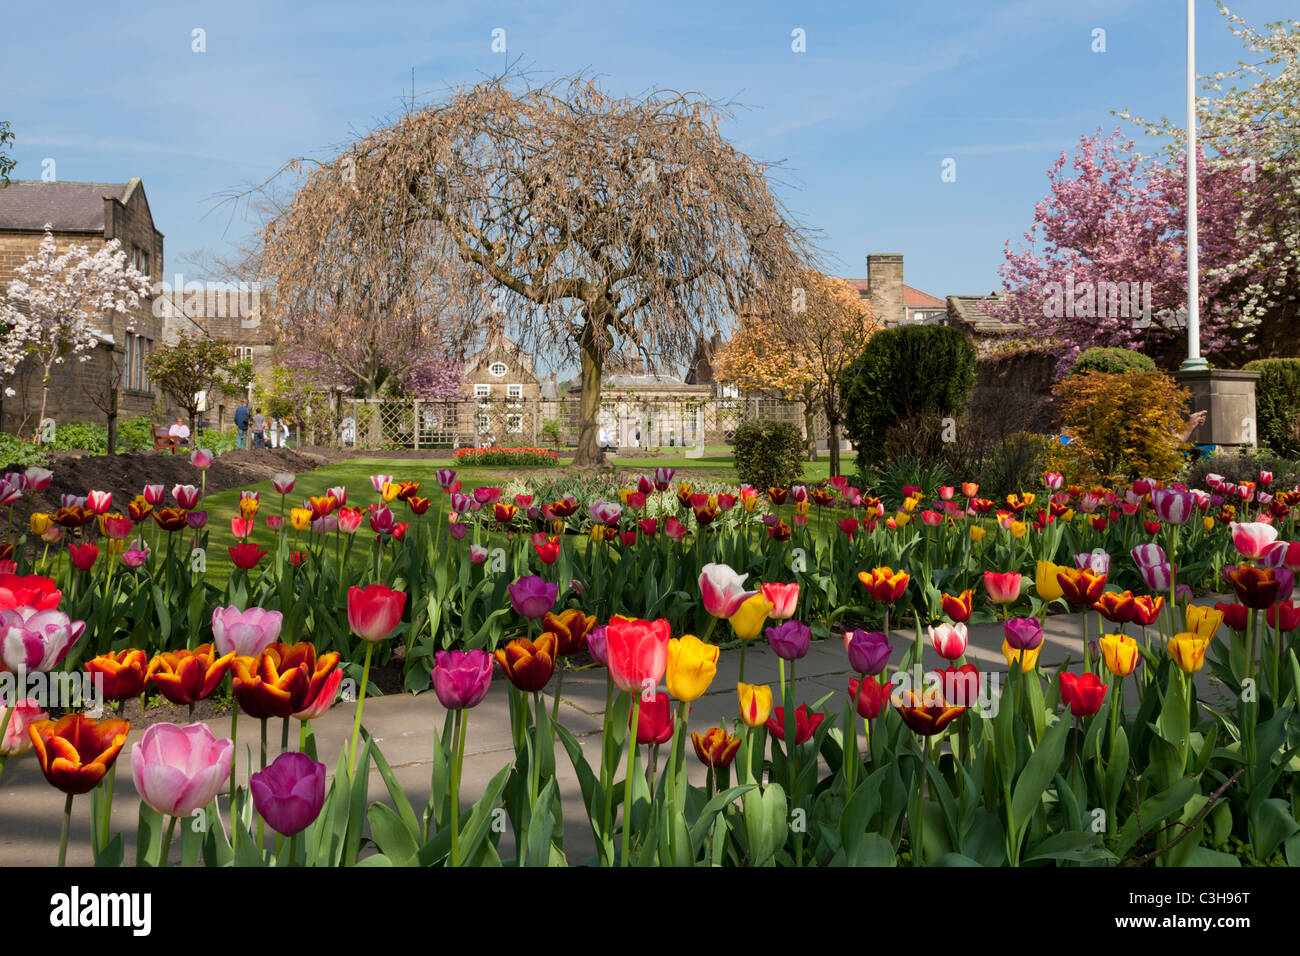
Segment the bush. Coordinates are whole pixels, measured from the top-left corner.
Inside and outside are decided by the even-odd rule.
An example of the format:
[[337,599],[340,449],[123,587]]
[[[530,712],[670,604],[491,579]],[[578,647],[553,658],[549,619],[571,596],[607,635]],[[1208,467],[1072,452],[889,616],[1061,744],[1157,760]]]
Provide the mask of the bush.
[[1071,439],[1066,445],[1055,444],[1048,455],[1048,469],[1064,474],[1070,483],[1078,484],[1123,482],[1139,477],[1170,479],[1183,465],[1183,453],[1187,446],[1180,436],[1185,427],[1183,412],[1189,394],[1163,372],[1133,372],[1114,374],[1085,371],[1061,381],[1053,388],[1065,438]]
[[942,326],[922,325],[885,329],[873,335],[860,356],[846,370],[840,382],[846,410],[845,429],[858,451],[858,468],[863,471],[882,462],[885,437],[889,429],[910,418],[927,413],[958,415],[964,407],[975,384],[976,352],[967,335],[960,329]]
[[1071,375],[1086,371],[1093,371],[1108,374],[1123,374],[1134,371],[1151,372],[1158,371],[1155,362],[1147,355],[1130,349],[1111,347],[1094,347],[1086,350],[1079,355],[1072,368]]
[[869,484],[872,494],[881,498],[886,504],[887,509],[899,507],[904,499],[903,488],[911,486],[918,487],[926,498],[938,498],[940,487],[954,485],[955,479],[948,465],[941,461],[927,461],[917,458],[900,457],[880,468],[871,476],[872,480]]
[[1260,471],[1270,471],[1273,475],[1272,488],[1293,488],[1300,480],[1300,463],[1282,457],[1265,449],[1253,450],[1223,450],[1188,465],[1179,476],[1179,481],[1191,488],[1207,489],[1206,475],[1217,474],[1232,482],[1257,481]]
[[558,455],[553,451],[540,448],[517,447],[513,448],[486,447],[484,448],[462,448],[455,451],[453,457],[460,464],[473,467],[544,467],[558,465]]
[[0,433],[0,462],[5,466],[12,466],[16,468],[23,468],[34,465],[45,467],[48,461],[48,457],[42,449],[9,433]]
[[123,420],[118,425],[116,449],[118,453],[143,450],[153,450],[154,446],[153,429],[153,420],[146,416],[139,416],[134,418]]
[[1300,459],[1300,358],[1271,358],[1248,362],[1242,368],[1261,373],[1256,385],[1257,436],[1260,442],[1276,453],[1291,459]]
[[54,440],[45,444],[49,450],[81,450],[91,454],[102,455],[107,453],[107,430],[105,426],[86,423],[65,423],[56,426]]
[[774,487],[788,487],[803,475],[804,443],[797,428],[791,422],[755,420],[745,422],[734,431],[734,465],[739,480],[758,489]]

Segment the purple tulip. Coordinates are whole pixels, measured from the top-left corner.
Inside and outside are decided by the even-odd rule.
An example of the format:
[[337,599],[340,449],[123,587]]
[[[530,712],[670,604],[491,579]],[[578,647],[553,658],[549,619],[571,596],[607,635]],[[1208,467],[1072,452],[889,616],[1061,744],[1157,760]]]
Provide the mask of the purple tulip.
[[470,510],[472,500],[469,496],[459,492],[451,493],[450,499],[451,511],[462,514]]
[[135,539],[129,548],[122,552],[122,559],[125,566],[134,569],[141,567],[148,561],[150,551],[147,544],[140,539]]
[[1286,602],[1291,600],[1293,596],[1295,585],[1295,576],[1290,570],[1284,567],[1278,567],[1273,570],[1274,578],[1281,581],[1282,584],[1276,599],[1277,602]]
[[85,621],[70,620],[67,614],[56,610],[39,610],[28,605],[0,610],[0,660],[10,671],[47,672],[61,664],[71,647],[81,636],[85,628]]
[[1194,593],[1189,585],[1182,584],[1178,584],[1175,589],[1175,598],[1177,603],[1189,603],[1194,597]]
[[1153,508],[1160,519],[1169,525],[1183,525],[1191,516],[1194,509],[1194,498],[1189,492],[1170,489],[1153,489],[1150,494]]
[[1037,618],[1031,617],[1008,618],[1004,623],[1003,628],[1005,640],[1011,648],[1019,650],[1033,650],[1041,646],[1044,636],[1043,627]]
[[675,475],[675,468],[667,467],[657,467],[655,470],[655,482],[665,485],[671,481]]
[[65,508],[69,508],[74,506],[85,507],[88,500],[86,496],[78,496],[74,494],[66,493],[61,494],[61,506]]
[[881,673],[886,667],[893,650],[884,632],[868,632],[860,630],[855,630],[846,635],[846,648],[851,668],[859,674],[874,675]]
[[1156,592],[1167,592],[1173,580],[1173,571],[1176,566],[1172,566],[1167,562],[1150,565],[1140,565],[1139,570],[1146,586],[1150,590]]
[[447,709],[466,709],[474,706],[483,700],[488,691],[493,673],[494,657],[489,651],[476,649],[465,651],[438,651],[435,656],[435,664],[431,675],[432,683],[440,703]]
[[1090,570],[1097,574],[1108,574],[1110,565],[1110,555],[1099,550],[1098,551],[1076,554],[1074,557],[1077,569],[1084,570]]
[[214,643],[220,657],[232,652],[240,656],[257,657],[264,649],[278,640],[284,616],[281,612],[254,607],[242,611],[234,606],[215,608],[212,615],[212,627]]
[[444,490],[450,487],[454,483],[457,473],[455,469],[438,469],[436,473],[438,482]]
[[204,527],[207,521],[208,516],[206,510],[199,510],[197,511],[191,511],[187,512],[186,517],[187,524],[191,529],[198,530]]
[[766,627],[765,632],[772,650],[781,658],[791,661],[803,658],[809,650],[811,635],[810,627],[797,620],[790,619],[775,627]]
[[774,514],[765,514],[762,519],[764,525],[769,528],[775,527],[780,519],[778,515]]
[[1153,566],[1165,563],[1167,559],[1165,551],[1158,544],[1150,543],[1136,546],[1130,552],[1132,559],[1139,568]]
[[587,649],[593,658],[602,665],[607,665],[606,632],[606,625],[597,625],[587,636]]
[[323,805],[325,793],[325,765],[300,752],[289,751],[283,753],[264,770],[251,775],[249,783],[256,810],[274,831],[284,836],[293,836],[305,829],[317,818]]
[[461,540],[466,537],[468,530],[468,525],[458,522],[449,525],[449,534],[452,539],[457,540]]
[[529,619],[539,619],[552,609],[558,596],[559,588],[558,583],[548,582],[535,574],[518,578],[508,586],[511,603],[518,614]]

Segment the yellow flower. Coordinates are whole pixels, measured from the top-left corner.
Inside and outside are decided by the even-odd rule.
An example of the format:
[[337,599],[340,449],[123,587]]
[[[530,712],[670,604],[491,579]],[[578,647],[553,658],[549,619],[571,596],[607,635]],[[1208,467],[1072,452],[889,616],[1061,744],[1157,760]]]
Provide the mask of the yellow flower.
[[1010,530],[1013,538],[1019,539],[1025,535],[1028,529],[1027,523],[1017,521],[1013,521],[1010,526]]
[[619,495],[623,505],[626,506],[628,501],[628,496],[631,492],[631,489],[619,488]]
[[758,593],[747,599],[729,619],[732,629],[738,638],[746,641],[755,639],[761,631],[764,623],[774,607],[762,594]]
[[807,499],[796,502],[794,508],[795,514],[805,516],[809,513],[811,506],[811,501]]
[[1074,517],[1075,513],[1074,509],[1070,508],[1065,511],[1062,517],[1064,521],[1068,523]]
[[1056,574],[1062,569],[1052,561],[1040,561],[1036,563],[1035,584],[1036,592],[1044,601],[1053,601],[1059,599],[1064,595]]
[[300,508],[292,508],[290,512],[290,517],[291,525],[295,530],[300,531],[306,530],[310,525],[312,518],[312,513],[310,509]]
[[760,500],[757,494],[745,495],[741,497],[741,502],[743,507],[746,512],[752,512],[760,505]]
[[671,639],[668,643],[666,677],[668,691],[676,699],[683,702],[691,702],[703,695],[716,675],[716,666],[719,654],[718,647],[706,643],[689,634],[679,639]]
[[1024,659],[1021,665],[1023,671],[1031,670],[1035,667],[1042,645],[1031,650],[1024,651],[1010,646],[1008,642],[1004,639],[1002,651],[1009,667],[1015,662],[1019,660],[1023,654]]
[[382,488],[381,495],[385,502],[390,503],[395,500],[397,495],[400,490],[400,485],[392,482],[386,482]]
[[1132,638],[1123,634],[1112,634],[1101,637],[1099,644],[1106,668],[1111,673],[1119,677],[1126,677],[1133,673],[1140,659],[1137,642]]
[[122,554],[126,550],[127,542],[124,538],[109,538],[106,542],[109,553],[115,556]]
[[902,511],[908,514],[911,514],[917,506],[919,502],[917,498],[909,496],[904,501],[902,507]]
[[53,516],[47,513],[33,512],[30,517],[30,527],[33,534],[37,536],[43,536],[53,524]]
[[1213,531],[1215,527],[1215,518],[1206,515],[1203,519],[1203,525],[1204,529],[1207,533]]
[[978,525],[971,525],[969,531],[969,535],[972,541],[976,543],[980,542],[986,536],[987,532],[984,528]]
[[1208,642],[1214,638],[1224,618],[1223,612],[1213,608],[1188,604],[1185,611],[1187,631],[1194,633],[1198,637]]
[[1178,634],[1168,642],[1167,647],[1171,657],[1178,667],[1183,671],[1190,674],[1198,671],[1203,667],[1209,640],[1190,632],[1183,632]]
[[601,524],[594,524],[590,531],[590,537],[593,542],[600,542],[604,540],[605,536],[606,526]]
[[911,521],[912,516],[901,511],[896,514],[895,520],[898,527],[904,527]]
[[739,702],[740,719],[749,727],[761,727],[765,724],[772,711],[773,694],[770,685],[755,685],[739,682],[737,686]]
[[256,517],[259,507],[259,503],[258,499],[248,498],[241,498],[238,504],[238,508],[241,517],[245,520],[251,520]]

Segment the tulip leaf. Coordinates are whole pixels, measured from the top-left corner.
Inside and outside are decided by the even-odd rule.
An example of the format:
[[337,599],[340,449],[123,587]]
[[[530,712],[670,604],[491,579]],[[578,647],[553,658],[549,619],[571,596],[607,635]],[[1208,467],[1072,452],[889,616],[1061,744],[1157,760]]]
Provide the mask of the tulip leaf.
[[705,805],[690,828],[690,842],[695,854],[699,852],[704,840],[711,831],[718,815],[723,812],[737,799],[757,788],[753,783],[737,786],[716,794]]
[[395,865],[406,865],[416,857],[418,850],[419,827],[412,819],[408,825],[406,820],[385,804],[376,802],[366,811],[372,837],[381,854]]
[[489,832],[503,791],[513,768],[506,765],[488,783],[481,798],[474,806],[461,828],[460,851],[464,860],[472,860],[479,851],[479,847]]
[[788,832],[786,813],[787,802],[784,790],[780,784],[771,784],[761,789],[750,790],[743,796],[743,810],[748,849],[748,864],[752,866],[770,865],[777,850],[783,845]]
[[1044,860],[1053,860],[1079,863],[1100,860],[1114,861],[1116,857],[1111,852],[1100,845],[1100,834],[1083,831],[1074,830],[1058,833],[1048,837],[1026,851],[1025,861]]
[[978,867],[982,865],[975,860],[969,857],[959,853],[947,853],[931,863],[932,866],[951,867]]
[[544,867],[550,865],[550,848],[555,819],[554,808],[556,797],[556,781],[553,776],[541,790],[533,807],[520,849],[519,866]]
[[156,866],[162,847],[164,836],[164,817],[141,800],[139,809],[136,845],[136,867],[151,867]]
[[1251,808],[1249,819],[1251,842],[1255,857],[1260,860],[1266,860],[1271,857],[1281,843],[1300,831],[1300,824],[1291,815],[1290,809],[1284,800],[1277,798],[1270,798]]
[[113,836],[107,845],[94,856],[94,867],[122,867],[124,860],[124,850],[123,835],[119,832]]
[[1129,768],[1129,749],[1127,735],[1122,727],[1117,727],[1110,757],[1105,766],[1104,783],[1105,808],[1109,812],[1117,806]]
[[1240,858],[1230,853],[1219,851],[1204,847],[1193,847],[1186,857],[1185,865],[1191,867],[1214,867],[1239,868],[1242,864]]
[[[374,747],[372,752],[375,763],[403,826],[418,841],[421,835],[421,827],[414,810],[392,771],[390,766],[378,747]],[[400,863],[404,858],[399,855],[388,854]]]
[[1047,786],[1055,775],[1061,763],[1070,722],[1060,718],[1046,733],[1029,758],[1016,781],[1012,794],[1012,818],[1016,823],[1016,832],[1014,836],[1018,837],[1034,812],[1039,806]]

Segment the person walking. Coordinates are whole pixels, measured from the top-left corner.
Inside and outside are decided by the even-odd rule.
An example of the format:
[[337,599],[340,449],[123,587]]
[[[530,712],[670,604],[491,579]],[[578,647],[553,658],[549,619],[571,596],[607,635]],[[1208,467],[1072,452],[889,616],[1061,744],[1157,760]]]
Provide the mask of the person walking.
[[259,406],[252,417],[253,443],[254,449],[264,449],[265,442],[266,417]]
[[237,431],[237,449],[243,449],[248,447],[248,434],[250,414],[246,401],[242,400],[235,411],[234,420]]

